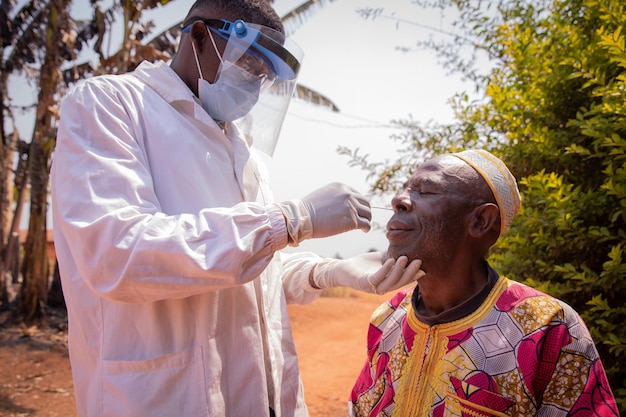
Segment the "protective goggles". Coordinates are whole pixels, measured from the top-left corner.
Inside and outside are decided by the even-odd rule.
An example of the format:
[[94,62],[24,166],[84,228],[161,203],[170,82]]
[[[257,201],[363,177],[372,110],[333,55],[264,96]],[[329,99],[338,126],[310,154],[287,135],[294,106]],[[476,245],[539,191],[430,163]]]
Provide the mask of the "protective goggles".
[[[222,58],[236,64],[252,74],[266,76],[271,79],[275,77],[286,80],[296,79],[301,64],[294,54],[299,55],[299,48],[281,33],[268,27],[249,23],[239,20],[233,22],[221,19],[205,19],[198,17],[193,17],[183,23],[183,32],[188,33],[192,24],[198,21],[203,22],[211,31],[227,41],[227,46]],[[268,69],[273,73],[267,73]]]

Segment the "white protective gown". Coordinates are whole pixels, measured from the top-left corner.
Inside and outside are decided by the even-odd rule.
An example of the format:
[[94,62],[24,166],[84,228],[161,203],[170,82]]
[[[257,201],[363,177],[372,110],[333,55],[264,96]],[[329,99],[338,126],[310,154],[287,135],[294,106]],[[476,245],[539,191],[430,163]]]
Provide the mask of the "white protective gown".
[[194,95],[166,63],[143,63],[131,74],[93,78],[76,86],[64,100],[52,170],[52,195],[54,238],[69,317],[69,349],[79,417],[126,417],[265,416],[271,406],[278,416],[307,416],[286,304],[310,302],[320,294],[308,285],[308,270],[320,258],[310,253],[287,257],[274,253],[287,245],[287,231],[282,214],[272,203],[267,171],[253,160],[255,153],[231,125],[225,134],[198,103]]

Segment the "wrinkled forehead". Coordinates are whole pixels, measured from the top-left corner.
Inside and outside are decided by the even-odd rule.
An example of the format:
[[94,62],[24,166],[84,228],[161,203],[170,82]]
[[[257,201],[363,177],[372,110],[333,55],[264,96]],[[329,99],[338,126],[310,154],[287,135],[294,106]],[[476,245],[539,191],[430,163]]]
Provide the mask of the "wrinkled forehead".
[[442,155],[429,160],[421,164],[416,170],[414,175],[426,177],[440,177],[441,181],[456,182],[465,184],[469,181],[473,181],[479,177],[478,173],[469,165],[461,159],[448,155]]

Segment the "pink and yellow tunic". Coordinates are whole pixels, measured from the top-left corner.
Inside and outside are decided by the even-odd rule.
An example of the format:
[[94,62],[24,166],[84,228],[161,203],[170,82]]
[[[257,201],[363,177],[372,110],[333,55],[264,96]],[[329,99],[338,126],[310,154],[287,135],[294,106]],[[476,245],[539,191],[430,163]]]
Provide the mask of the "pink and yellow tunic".
[[594,343],[582,319],[570,306],[554,298],[519,283],[500,276],[480,307],[468,315],[455,321],[430,326],[417,319],[412,306],[413,289],[399,292],[373,314],[368,333],[368,359],[354,386],[349,403],[349,416],[399,416],[403,417],[432,416],[619,416],[617,407]]

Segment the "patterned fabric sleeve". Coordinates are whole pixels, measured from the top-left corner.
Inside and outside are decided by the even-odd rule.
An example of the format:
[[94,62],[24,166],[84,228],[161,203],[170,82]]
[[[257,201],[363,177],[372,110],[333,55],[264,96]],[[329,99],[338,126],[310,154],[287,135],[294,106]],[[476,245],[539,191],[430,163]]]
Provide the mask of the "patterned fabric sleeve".
[[[498,310],[508,312],[517,324],[523,329],[525,334],[516,347],[516,361],[524,387],[524,394],[537,409],[531,413],[537,415],[598,416],[619,416],[617,406],[596,348],[589,332],[582,319],[572,307],[562,301],[519,283],[512,283],[498,300],[496,306]],[[530,409],[523,409],[529,414]]]
[[348,413],[350,417],[363,417],[378,416],[383,408],[392,403],[394,394],[392,382],[388,382],[384,387],[380,387],[381,381],[387,380],[377,373],[386,371],[387,366],[383,363],[386,359],[377,353],[383,336],[384,325],[389,317],[394,313],[402,302],[410,299],[413,290],[405,290],[397,293],[388,301],[382,305],[373,313],[367,335],[367,358],[351,392],[348,404]]
[[[541,393],[539,415],[547,411],[566,410],[568,416],[619,416],[615,399],[610,388],[606,374],[591,336],[582,319],[572,308],[562,302],[564,321],[568,326],[562,333],[555,329],[545,336],[541,350],[542,360],[546,362],[554,361],[554,367],[547,367],[554,371],[543,378],[536,378],[535,382],[545,381]],[[567,336],[569,343],[563,343]]]

